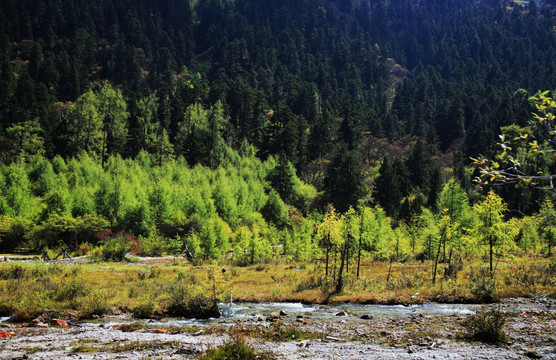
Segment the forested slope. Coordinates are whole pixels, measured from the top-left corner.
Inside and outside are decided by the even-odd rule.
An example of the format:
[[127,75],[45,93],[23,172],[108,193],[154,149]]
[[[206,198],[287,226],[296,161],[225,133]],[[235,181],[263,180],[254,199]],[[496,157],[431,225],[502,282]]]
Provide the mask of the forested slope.
[[[263,219],[260,229],[275,228],[278,235],[264,235],[270,247],[304,234],[308,240],[316,230],[297,228],[309,217],[318,224],[332,205],[342,214],[361,204],[381,206],[397,227],[415,223],[425,207],[441,219],[440,192],[450,177],[456,178],[472,201],[480,200],[480,195],[471,191],[469,157],[492,151],[501,127],[515,124],[523,128],[529,124],[534,107],[529,98],[540,89],[551,89],[556,82],[556,9],[550,1],[521,6],[511,2],[421,0],[361,1],[319,0],[289,1],[261,0],[140,1],[2,0],[0,6],[0,141],[2,168],[2,212],[9,230],[16,218],[28,223],[17,230],[32,243],[33,232],[57,215],[76,219],[92,213],[113,228],[143,236],[188,237],[206,230],[211,218],[223,220],[234,237],[243,225],[252,233],[255,220],[244,220],[247,215]],[[206,176],[211,185],[222,171],[242,173],[242,160],[260,169],[252,182],[260,196],[248,207],[234,190],[225,204],[217,206],[223,187],[200,191],[207,213],[187,210],[187,205],[168,205],[173,211],[158,210],[160,186],[181,187],[180,177]],[[499,191],[514,217],[539,213],[547,191],[509,188]],[[101,204],[103,196],[115,199],[103,186],[121,187],[124,182],[141,184],[125,189],[136,195],[121,195],[125,206]],[[82,163],[96,169],[96,179],[79,182]],[[131,177],[121,183],[115,175],[140,166],[137,182]],[[160,183],[160,172],[177,166],[181,174]],[[202,225],[165,233],[168,227],[194,223],[199,215]],[[61,184],[40,185],[43,177],[52,176],[52,170]],[[544,159],[542,169],[554,168],[553,159]],[[172,198],[198,196],[198,191],[188,194],[171,194]],[[52,192],[61,194],[58,200],[48,198]],[[224,247],[211,256],[224,256]],[[232,217],[226,207],[238,208]],[[34,199],[22,208],[23,198]],[[239,183],[233,176],[225,181]]]

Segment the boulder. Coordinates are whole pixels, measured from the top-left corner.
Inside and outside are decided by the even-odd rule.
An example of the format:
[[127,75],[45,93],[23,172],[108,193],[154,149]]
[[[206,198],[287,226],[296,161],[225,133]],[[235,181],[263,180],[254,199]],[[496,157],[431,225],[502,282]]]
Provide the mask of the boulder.
[[373,316],[368,314],[365,314],[360,317],[360,318],[364,320],[369,320],[373,319]]
[[337,313],[336,312],[335,316],[346,316],[347,318],[348,314],[346,311],[345,311],[341,311]]

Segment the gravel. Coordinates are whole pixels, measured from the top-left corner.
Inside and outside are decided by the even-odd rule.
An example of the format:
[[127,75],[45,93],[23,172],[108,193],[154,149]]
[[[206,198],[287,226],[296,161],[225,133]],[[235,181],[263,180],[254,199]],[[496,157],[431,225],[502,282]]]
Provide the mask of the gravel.
[[[300,330],[320,336],[301,341],[271,342],[256,337],[247,339],[251,345],[260,351],[269,352],[281,359],[484,359],[492,360],[541,358],[546,359],[556,359],[556,306],[547,306],[545,310],[534,310],[511,314],[504,330],[508,336],[506,342],[499,344],[488,344],[467,340],[464,336],[464,329],[461,324],[465,316],[461,315],[431,316],[419,316],[399,318],[362,320],[356,317],[329,322],[311,321],[310,315],[301,322],[293,316],[283,316],[280,321],[297,324]],[[204,328],[210,335],[200,335],[184,331],[177,334],[156,333],[154,328],[146,328],[127,333],[108,326],[75,326],[67,328],[50,327],[43,329],[0,323],[4,330],[15,334],[5,340],[0,340],[0,359],[194,359],[207,350],[227,341],[230,330],[234,327],[229,324],[211,325]],[[253,330],[257,326],[236,322],[234,326]],[[536,299],[516,299],[516,304],[522,301],[534,302]],[[504,307],[511,306],[511,301],[505,300]],[[261,326],[270,326],[267,322]]]

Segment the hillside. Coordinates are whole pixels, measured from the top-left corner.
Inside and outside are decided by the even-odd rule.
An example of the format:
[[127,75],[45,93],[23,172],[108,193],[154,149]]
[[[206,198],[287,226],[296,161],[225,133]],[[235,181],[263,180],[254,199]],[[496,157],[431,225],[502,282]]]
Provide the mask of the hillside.
[[[468,2],[432,0],[350,1],[317,0],[289,1],[261,0],[140,1],[2,0],[0,15],[0,139],[2,170],[2,208],[6,243],[24,237],[26,246],[40,248],[47,245],[33,243],[33,231],[58,224],[54,215],[76,220],[91,213],[112,228],[147,237],[180,238],[184,244],[207,229],[213,218],[234,240],[246,226],[252,235],[254,223],[266,232],[267,248],[301,237],[314,240],[310,224],[318,224],[335,210],[343,216],[353,208],[373,207],[380,218],[383,210],[393,228],[416,225],[430,211],[438,222],[441,217],[441,192],[453,177],[471,203],[480,203],[490,188],[479,191],[471,185],[470,156],[492,153],[501,127],[513,124],[519,132],[529,124],[534,105],[529,98],[540,89],[551,89],[556,82],[556,10],[550,2],[523,4],[493,1]],[[200,176],[210,183],[222,179],[237,186],[239,173],[250,178],[260,197],[248,203],[238,189],[201,190],[203,211],[185,204],[164,205],[164,197],[199,195],[171,195],[170,189]],[[549,191],[512,186],[496,189],[510,211],[503,220],[537,214]],[[555,159],[536,159],[537,171],[552,171]],[[103,203],[124,184],[135,184],[113,202]],[[169,179],[158,173],[177,168],[181,174]],[[260,170],[245,173],[244,160]],[[204,257],[224,257],[225,248]]]

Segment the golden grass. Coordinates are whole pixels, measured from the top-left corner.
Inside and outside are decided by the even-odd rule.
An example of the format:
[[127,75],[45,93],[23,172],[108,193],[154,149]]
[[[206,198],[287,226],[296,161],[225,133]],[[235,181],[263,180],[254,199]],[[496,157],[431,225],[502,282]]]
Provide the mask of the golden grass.
[[[100,312],[131,311],[135,309],[147,309],[140,313],[163,314],[172,296],[168,284],[183,283],[189,295],[215,296],[220,301],[288,301],[298,301],[308,303],[343,302],[389,304],[406,304],[434,300],[442,302],[473,302],[475,298],[470,281],[471,274],[485,267],[482,263],[467,264],[455,279],[445,280],[439,271],[436,284],[432,285],[432,267],[430,262],[393,263],[391,269],[388,263],[366,261],[361,266],[359,279],[355,275],[355,264],[350,264],[350,272],[346,279],[346,286],[340,294],[335,293],[333,269],[327,278],[323,266],[309,263],[283,264],[279,263],[237,267],[211,265],[195,267],[178,263],[155,265],[109,263],[73,265],[30,263],[0,263],[0,313],[9,312],[20,320],[26,320],[40,314],[46,307],[61,315],[73,312],[85,317]],[[496,273],[495,296],[502,297],[522,296],[537,292],[552,293],[556,291],[555,276],[548,271],[550,260],[543,258],[522,258],[498,264]]]

